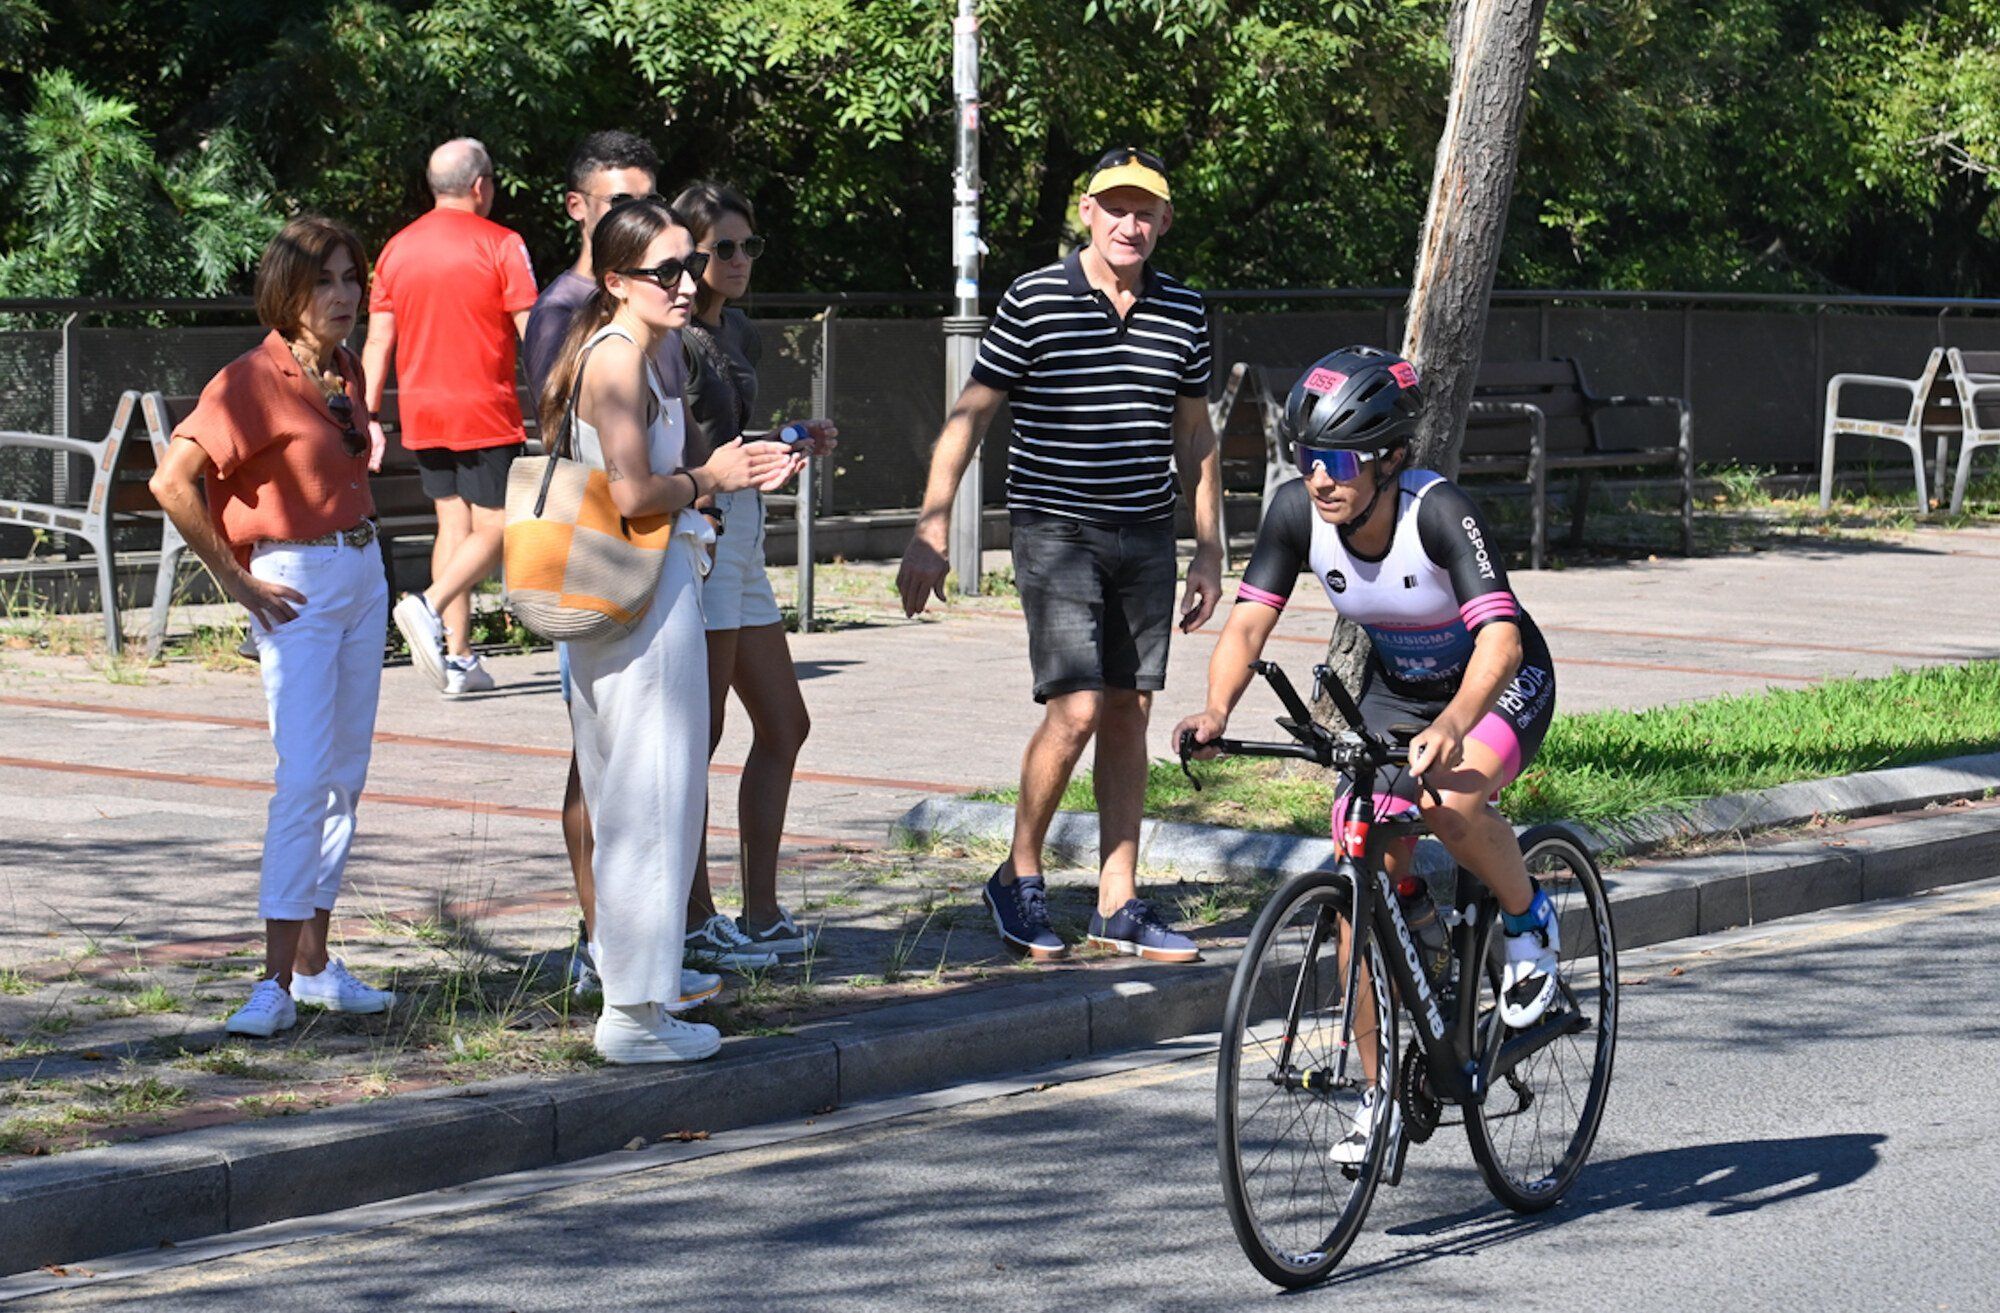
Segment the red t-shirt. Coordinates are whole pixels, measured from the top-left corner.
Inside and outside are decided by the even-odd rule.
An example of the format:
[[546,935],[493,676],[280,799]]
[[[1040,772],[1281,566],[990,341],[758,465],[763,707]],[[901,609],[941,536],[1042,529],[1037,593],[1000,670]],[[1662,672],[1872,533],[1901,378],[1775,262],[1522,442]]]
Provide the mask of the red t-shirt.
[[371,280],[370,311],[394,314],[396,333],[394,357],[402,441],[407,449],[442,448],[464,451],[522,442],[525,436],[516,388],[517,331],[512,316],[534,306],[537,290],[527,248],[518,233],[468,211],[439,207],[395,234],[380,251]]
[[[274,331],[259,346],[223,368],[204,388],[196,408],[175,428],[173,436],[197,442],[215,465],[206,478],[209,513],[243,564],[257,542],[270,539],[309,539],[350,527],[374,514],[365,449],[359,456],[348,456],[342,431],[315,384],[306,378],[282,338]],[[357,433],[365,437],[368,423],[360,361],[343,348],[335,356],[347,385]]]

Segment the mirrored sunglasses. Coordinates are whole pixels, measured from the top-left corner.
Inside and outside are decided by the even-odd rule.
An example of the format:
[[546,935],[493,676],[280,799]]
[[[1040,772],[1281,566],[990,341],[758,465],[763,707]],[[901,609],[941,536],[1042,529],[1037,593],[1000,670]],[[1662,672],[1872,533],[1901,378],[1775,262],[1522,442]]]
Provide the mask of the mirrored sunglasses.
[[1361,452],[1345,449],[1322,449],[1299,445],[1295,447],[1297,465],[1302,475],[1310,475],[1316,466],[1335,481],[1350,482],[1357,478],[1364,463],[1381,457],[1385,451]]

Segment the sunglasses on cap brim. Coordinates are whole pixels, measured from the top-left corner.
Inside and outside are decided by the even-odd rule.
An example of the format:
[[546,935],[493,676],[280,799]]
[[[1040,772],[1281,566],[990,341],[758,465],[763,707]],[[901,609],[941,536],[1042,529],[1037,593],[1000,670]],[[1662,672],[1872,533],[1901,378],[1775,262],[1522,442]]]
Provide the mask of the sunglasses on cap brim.
[[1389,454],[1387,449],[1370,452],[1359,452],[1347,449],[1323,449],[1299,445],[1295,447],[1297,465],[1302,475],[1310,475],[1316,467],[1336,481],[1349,482],[1357,478],[1364,463],[1378,459]]

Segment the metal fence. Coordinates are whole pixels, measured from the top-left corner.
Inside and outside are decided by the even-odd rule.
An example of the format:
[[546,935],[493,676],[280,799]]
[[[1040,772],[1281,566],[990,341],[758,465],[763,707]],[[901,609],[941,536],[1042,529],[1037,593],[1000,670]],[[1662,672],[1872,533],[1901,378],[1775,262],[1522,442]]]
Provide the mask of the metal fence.
[[[1694,293],[1502,291],[1495,293],[1484,355],[1491,361],[1576,356],[1599,391],[1681,395],[1693,405],[1696,459],[1798,469],[1817,464],[1825,379],[1842,370],[1915,375],[1933,345],[2000,350],[2000,301],[1941,298],[1806,297]],[[823,412],[841,423],[842,448],[816,493],[819,514],[838,515],[913,507],[921,498],[929,447],[943,421],[946,401],[942,298],[852,295],[758,297],[748,307],[766,334],[758,423]],[[246,299],[166,302],[0,301],[0,339],[0,428],[94,436],[104,434],[121,391],[133,388],[188,394],[261,337]],[[1235,361],[1297,369],[1338,344],[1400,341],[1405,290],[1383,289],[1222,291],[1209,293],[1219,383]],[[0,452],[0,495],[42,500],[60,496],[71,473],[30,452]],[[1257,453],[1246,451],[1228,467],[1234,491],[1261,488]],[[1005,461],[987,459],[983,492],[989,505],[1004,499]],[[0,556],[19,556],[28,547],[25,530],[0,530]],[[121,532],[121,545],[144,549],[158,527],[140,524]],[[999,451],[1006,438],[1004,419],[987,450]]]

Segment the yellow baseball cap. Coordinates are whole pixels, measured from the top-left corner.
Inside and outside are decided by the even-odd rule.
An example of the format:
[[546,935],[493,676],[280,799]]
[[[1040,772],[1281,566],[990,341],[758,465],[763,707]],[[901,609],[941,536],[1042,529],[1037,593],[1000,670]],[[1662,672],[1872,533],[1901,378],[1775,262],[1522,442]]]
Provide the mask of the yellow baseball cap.
[[1111,189],[1124,186],[1137,187],[1165,201],[1171,200],[1164,161],[1157,155],[1131,147],[1119,147],[1106,152],[1098,161],[1086,188],[1086,194],[1094,196]]

